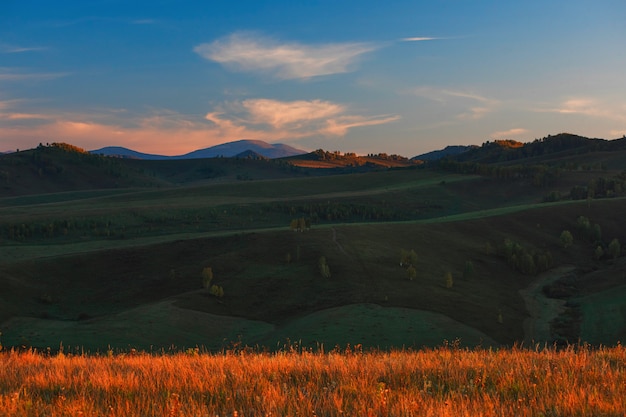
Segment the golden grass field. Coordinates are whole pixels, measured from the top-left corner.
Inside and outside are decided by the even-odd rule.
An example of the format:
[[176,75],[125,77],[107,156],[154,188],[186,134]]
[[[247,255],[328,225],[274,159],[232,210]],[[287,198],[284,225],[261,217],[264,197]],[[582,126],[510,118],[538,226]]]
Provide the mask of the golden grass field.
[[215,354],[199,353],[195,350],[174,354],[115,353],[99,356],[76,354],[47,355],[33,351],[9,351],[0,355],[0,416],[253,416],[533,416],[623,416],[626,409],[626,349],[622,346],[594,348],[586,346],[574,346],[564,349],[539,347],[535,349],[469,350],[451,344],[440,348],[412,351],[362,351],[359,347],[325,352],[291,348],[275,353],[260,353],[233,350]]

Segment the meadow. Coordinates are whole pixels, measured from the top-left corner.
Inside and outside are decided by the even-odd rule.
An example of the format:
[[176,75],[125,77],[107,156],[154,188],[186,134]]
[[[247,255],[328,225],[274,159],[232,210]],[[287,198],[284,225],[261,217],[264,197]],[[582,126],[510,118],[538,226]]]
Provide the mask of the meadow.
[[[221,158],[193,161],[149,161],[110,159],[45,147],[1,157],[0,176],[0,349],[0,416],[342,416],[623,416],[626,409],[626,352],[619,342],[626,338],[626,258],[619,242],[626,242],[624,150],[535,154],[530,168],[488,147],[489,164],[463,161],[446,167],[413,165],[402,168],[354,166],[324,170],[294,166],[289,162]],[[220,293],[212,293],[203,273],[208,267]]]
[[52,356],[31,351],[0,353],[0,416],[170,416],[436,416],[440,417],[493,416],[545,417],[622,416],[626,407],[626,349],[620,345],[609,347],[571,346],[565,349],[538,346],[534,349],[466,350],[451,343],[440,347],[415,351],[363,351],[358,345],[328,352],[307,350],[292,346],[275,353],[263,353],[234,349],[215,354],[200,353],[193,349],[174,354],[112,353],[96,356],[62,353]]

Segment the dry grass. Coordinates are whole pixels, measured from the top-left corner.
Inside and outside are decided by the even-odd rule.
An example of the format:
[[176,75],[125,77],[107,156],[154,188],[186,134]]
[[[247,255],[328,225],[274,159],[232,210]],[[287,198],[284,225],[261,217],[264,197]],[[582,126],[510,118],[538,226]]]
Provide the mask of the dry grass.
[[194,351],[172,355],[122,354],[104,356],[64,355],[48,356],[33,352],[6,352],[0,356],[0,416],[345,416],[622,416],[626,407],[626,349],[619,345],[611,348],[572,347],[564,350],[544,349],[463,350],[451,346],[419,351],[363,352],[356,350],[326,353],[294,350],[275,353],[228,352],[219,354],[198,354]]

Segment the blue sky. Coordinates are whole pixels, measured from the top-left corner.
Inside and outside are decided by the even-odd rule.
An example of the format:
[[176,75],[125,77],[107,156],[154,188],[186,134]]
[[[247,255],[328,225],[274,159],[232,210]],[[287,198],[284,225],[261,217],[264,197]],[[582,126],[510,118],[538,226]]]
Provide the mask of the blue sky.
[[622,0],[518,1],[449,0],[415,1],[168,1],[54,1],[0,0],[0,151],[33,148],[39,143],[64,141],[90,150],[113,144],[144,152],[175,155],[238,139],[255,139],[289,144],[309,151],[319,148],[362,154],[384,152],[412,156],[449,145],[480,144],[487,140],[507,138],[528,141],[561,132],[611,139],[626,135],[626,2]]

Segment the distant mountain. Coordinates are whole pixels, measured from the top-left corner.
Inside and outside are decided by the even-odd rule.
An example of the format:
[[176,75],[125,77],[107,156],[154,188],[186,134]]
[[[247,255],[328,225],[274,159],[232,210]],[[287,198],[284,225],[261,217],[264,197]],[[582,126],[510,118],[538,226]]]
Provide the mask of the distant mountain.
[[422,154],[411,158],[411,160],[415,160],[430,161],[437,160],[446,157],[451,156],[455,156],[468,151],[469,150],[477,146],[471,145],[466,146],[460,145],[452,145],[445,148],[441,150],[437,150]]
[[266,142],[258,140],[237,140],[239,141],[230,142],[203,149],[197,150],[175,158],[180,159],[210,158],[219,156],[226,157],[234,157],[246,151],[251,151],[270,159],[299,155],[307,152],[282,144],[270,144]]
[[284,144],[270,144],[266,142],[258,140],[237,140],[239,141],[230,142],[203,149],[196,150],[186,154],[177,156],[167,156],[141,153],[133,150],[122,147],[107,147],[95,150],[89,152],[109,156],[114,156],[126,158],[153,160],[180,159],[195,159],[221,157],[236,157],[245,152],[250,152],[271,159],[300,155],[307,152]]

